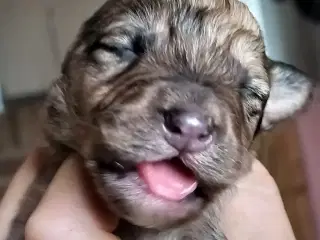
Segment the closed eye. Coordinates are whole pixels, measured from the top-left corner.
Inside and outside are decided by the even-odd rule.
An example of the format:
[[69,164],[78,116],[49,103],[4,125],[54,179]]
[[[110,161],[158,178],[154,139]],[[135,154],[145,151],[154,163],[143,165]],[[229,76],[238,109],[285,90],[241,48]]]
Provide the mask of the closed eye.
[[122,61],[129,62],[133,61],[133,60],[142,55],[145,51],[145,45],[144,40],[142,36],[139,35],[132,39],[128,37],[103,38],[95,42],[89,47],[89,51],[92,55],[93,52],[99,59],[99,55],[102,55],[106,53],[111,54],[112,54]]
[[263,111],[263,107],[266,102],[268,98],[268,96],[261,91],[260,91],[258,87],[256,87],[248,85],[243,85],[242,92],[243,95],[245,99],[246,105],[247,114],[248,118],[255,118],[261,115]]
[[96,43],[95,43],[91,46],[89,51],[97,55],[107,53],[112,54],[118,58],[122,61],[130,62],[134,60],[137,56],[137,55],[131,47],[132,46],[121,45],[123,44],[112,43],[108,43],[98,42]]

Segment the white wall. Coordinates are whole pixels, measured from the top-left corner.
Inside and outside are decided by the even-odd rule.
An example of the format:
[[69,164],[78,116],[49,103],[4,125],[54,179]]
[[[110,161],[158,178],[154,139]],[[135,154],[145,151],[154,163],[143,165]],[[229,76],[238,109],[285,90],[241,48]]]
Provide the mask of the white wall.
[[[272,0],[241,0],[246,3],[251,11],[256,17],[262,28],[266,45],[266,49],[267,53],[271,58],[293,64],[298,67],[307,72],[313,76],[318,76],[317,60],[316,43],[316,32],[319,28],[301,17],[291,1],[287,1],[284,3],[276,3]],[[318,53],[320,55],[320,48]]]
[[[6,97],[17,97],[38,92],[45,91],[53,79],[58,76],[59,72],[60,64],[67,48],[76,34],[82,22],[94,12],[105,0],[64,0],[46,1],[52,3],[52,12],[44,0],[0,0],[0,79],[3,90]],[[57,32],[53,32],[56,28]]]
[[[104,0],[46,0],[0,0],[0,80],[6,96],[13,97],[45,90],[52,80],[58,75],[60,64],[68,47],[74,38],[82,22],[106,1]],[[243,0],[249,7],[261,24],[265,37],[268,55],[273,58],[292,63],[314,75],[320,76],[320,71],[317,67],[316,54],[320,55],[320,48],[310,38],[316,38],[316,28],[311,24],[301,19],[296,11],[292,6],[291,1],[285,4],[276,4],[271,0]],[[318,40],[320,37],[320,28],[318,28]],[[43,4],[47,2],[52,6]]]
[[36,91],[45,87],[48,83],[48,79],[52,78],[55,74],[55,70],[49,44],[48,37],[46,30],[46,26],[44,6],[40,0],[30,0],[26,1],[12,0],[5,0],[0,2],[0,79],[5,92],[10,95],[15,95],[21,93],[26,93]]
[[93,14],[93,12],[103,4],[106,0],[67,0],[69,1],[63,0],[55,0],[53,6],[55,11],[54,16],[54,24],[56,25],[57,35],[57,39],[59,47],[59,53],[61,62],[67,49],[74,39],[78,32],[79,28],[83,21]]

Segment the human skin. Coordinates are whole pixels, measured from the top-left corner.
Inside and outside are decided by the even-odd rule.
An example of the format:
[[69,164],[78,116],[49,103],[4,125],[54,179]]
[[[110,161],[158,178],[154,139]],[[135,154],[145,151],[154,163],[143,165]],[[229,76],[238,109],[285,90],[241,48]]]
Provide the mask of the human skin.
[[[100,202],[85,186],[85,177],[76,156],[70,156],[64,163],[57,173],[37,208],[33,213],[26,226],[26,240],[58,240],[63,239],[74,240],[98,239],[108,240],[117,239],[111,232],[117,227],[117,218],[106,210],[102,210]],[[232,193],[231,197],[222,206],[221,225],[229,240],[294,240],[295,238],[287,216],[277,187],[273,179],[260,162],[256,160],[253,164],[252,171],[236,183],[237,190]],[[0,205],[0,240],[3,240],[11,219],[28,185],[34,178],[42,163],[48,157],[42,148],[31,154],[16,174],[7,192]]]

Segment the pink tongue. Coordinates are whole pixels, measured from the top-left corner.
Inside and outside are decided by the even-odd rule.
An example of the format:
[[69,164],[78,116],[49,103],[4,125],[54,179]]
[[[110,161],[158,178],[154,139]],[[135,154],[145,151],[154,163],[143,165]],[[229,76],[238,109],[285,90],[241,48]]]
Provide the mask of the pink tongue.
[[167,199],[176,201],[181,200],[191,193],[195,190],[197,186],[197,182],[193,174],[185,167],[174,163],[175,160],[168,161],[164,160],[159,162],[146,162],[139,164],[138,168],[140,176],[145,182],[149,188],[150,191],[154,194]]

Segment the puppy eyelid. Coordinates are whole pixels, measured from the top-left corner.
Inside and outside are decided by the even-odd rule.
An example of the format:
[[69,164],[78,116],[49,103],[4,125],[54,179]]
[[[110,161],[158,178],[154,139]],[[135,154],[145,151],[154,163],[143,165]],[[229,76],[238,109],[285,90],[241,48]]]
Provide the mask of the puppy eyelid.
[[[130,45],[128,45],[121,43],[113,41],[101,41],[101,40],[96,42],[90,47],[89,52],[93,53],[94,54],[96,59],[104,59],[98,62],[104,63],[106,59],[110,59],[110,53],[111,54],[118,58],[120,60],[124,62],[130,62],[134,60],[137,56],[137,55],[133,50]],[[103,56],[107,53],[109,56]]]
[[99,48],[108,52],[114,53],[115,54],[120,57],[123,57],[124,52],[126,52],[128,51],[133,53],[133,50],[129,47],[119,44],[114,44],[100,43],[99,46]]

